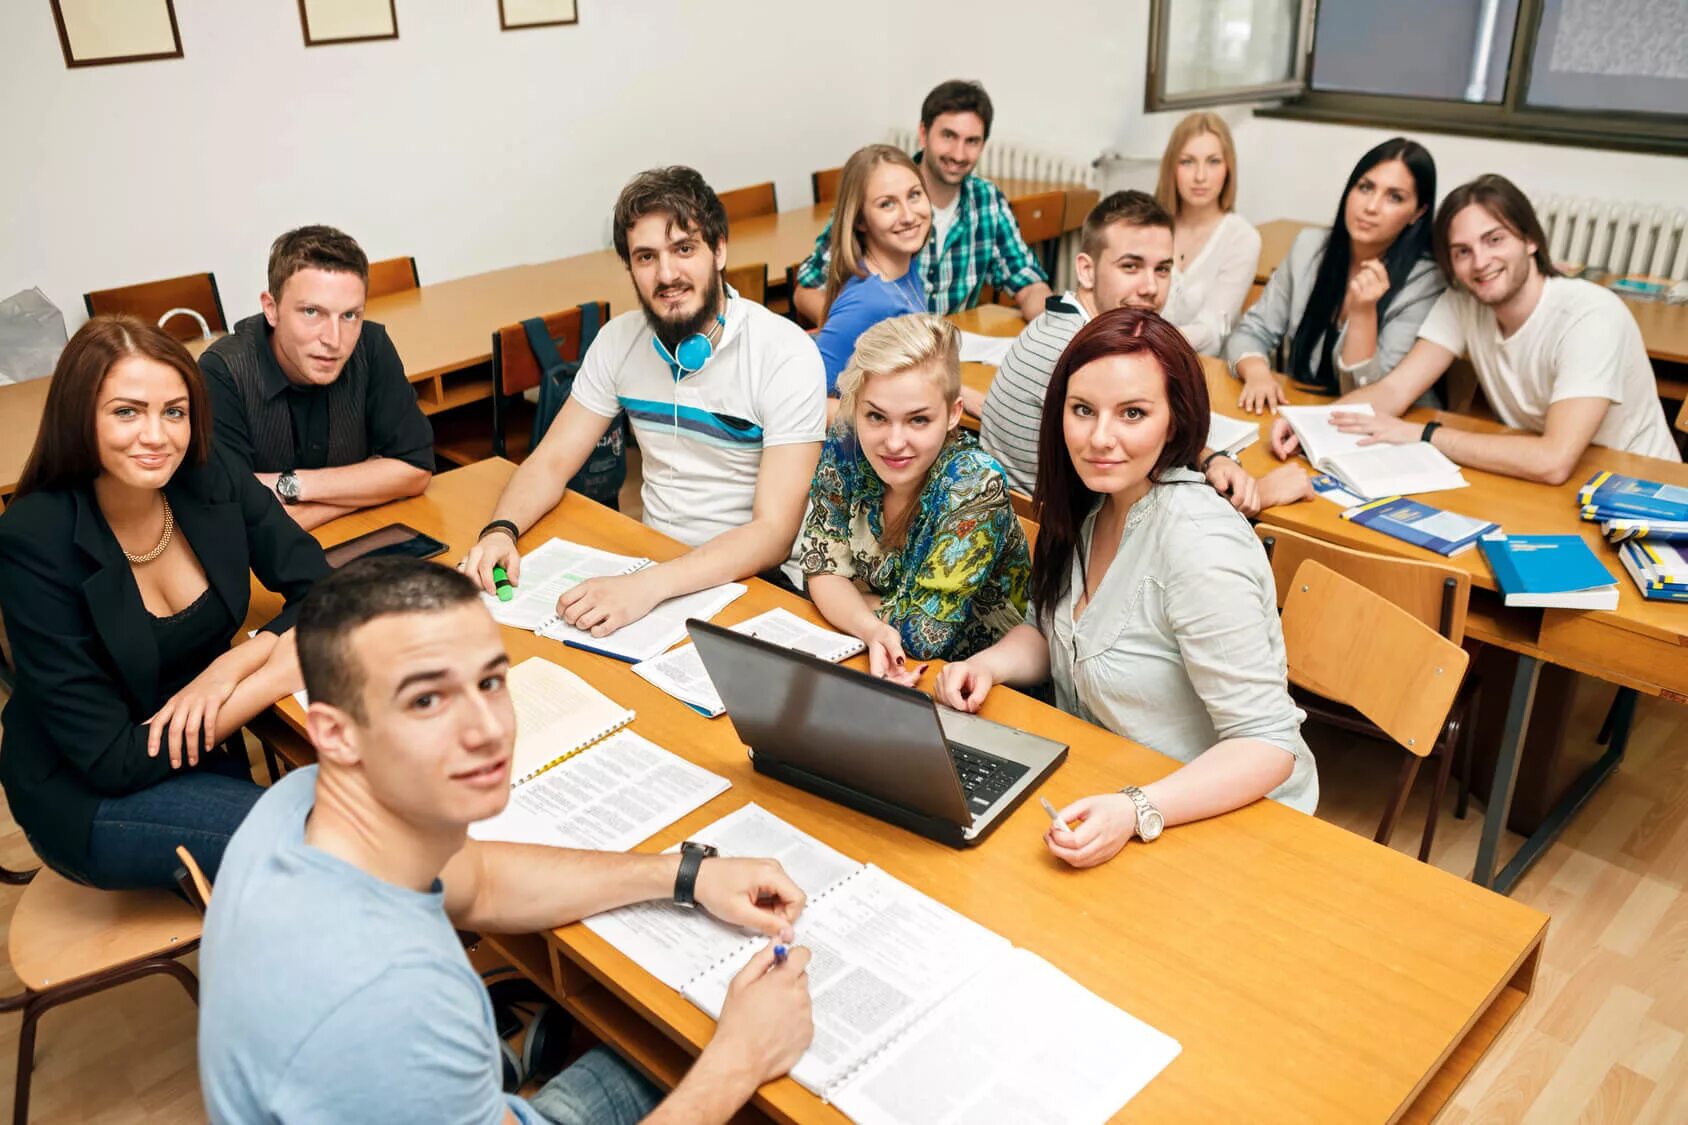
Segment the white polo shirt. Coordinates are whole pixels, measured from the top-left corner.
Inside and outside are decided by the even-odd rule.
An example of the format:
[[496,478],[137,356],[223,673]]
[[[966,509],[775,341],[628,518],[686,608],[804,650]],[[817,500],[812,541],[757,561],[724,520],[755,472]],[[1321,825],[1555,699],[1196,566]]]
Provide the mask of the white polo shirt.
[[1638,326],[1620,297],[1588,280],[1548,277],[1536,307],[1513,335],[1503,339],[1493,310],[1463,290],[1451,287],[1443,292],[1420,327],[1418,336],[1458,354],[1468,355],[1486,397],[1503,423],[1516,429],[1542,434],[1549,405],[1569,398],[1604,398],[1611,404],[1592,442],[1605,447],[1672,461],[1681,461],[1661,407],[1655,378]]
[[593,342],[574,384],[572,396],[581,406],[607,419],[626,411],[639,445],[643,475],[642,498],[645,524],[693,547],[750,522],[763,449],[782,445],[822,441],[825,428],[825,379],[821,356],[813,340],[795,324],[736,294],[728,300],[725,323],[711,359],[698,371],[678,379],[653,345],[654,336],[641,309],[612,318]]

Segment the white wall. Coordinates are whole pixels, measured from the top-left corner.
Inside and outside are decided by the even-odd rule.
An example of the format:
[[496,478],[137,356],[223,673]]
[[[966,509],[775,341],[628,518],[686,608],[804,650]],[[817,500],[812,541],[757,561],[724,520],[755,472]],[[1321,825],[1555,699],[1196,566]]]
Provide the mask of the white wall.
[[774,178],[783,206],[809,201],[811,170],[836,165],[853,146],[880,137],[889,121],[880,60],[863,57],[849,81],[821,80],[814,61],[828,56],[829,7],[818,0],[734,0],[730,5],[668,0],[583,0],[578,26],[500,32],[495,0],[398,0],[399,40],[305,48],[293,0],[175,0],[184,59],[67,70],[46,0],[8,0],[0,6],[0,90],[7,118],[0,188],[0,296],[37,284],[64,310],[71,328],[83,320],[82,292],[202,270],[214,270],[231,320],[256,310],[269,240],[282,230],[307,222],[330,222],[355,235],[372,258],[414,253],[424,282],[608,246],[609,210],[622,183],[638,169],[661,163],[691,163],[721,190]]

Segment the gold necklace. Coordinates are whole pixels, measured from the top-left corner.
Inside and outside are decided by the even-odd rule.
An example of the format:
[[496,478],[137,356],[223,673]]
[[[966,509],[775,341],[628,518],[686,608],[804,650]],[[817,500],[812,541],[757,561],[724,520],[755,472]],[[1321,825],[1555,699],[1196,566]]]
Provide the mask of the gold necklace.
[[169,545],[173,536],[173,514],[166,498],[161,495],[164,508],[164,523],[161,537],[156,546],[149,552],[140,555],[123,552],[130,563],[137,565],[147,564],[159,557]]

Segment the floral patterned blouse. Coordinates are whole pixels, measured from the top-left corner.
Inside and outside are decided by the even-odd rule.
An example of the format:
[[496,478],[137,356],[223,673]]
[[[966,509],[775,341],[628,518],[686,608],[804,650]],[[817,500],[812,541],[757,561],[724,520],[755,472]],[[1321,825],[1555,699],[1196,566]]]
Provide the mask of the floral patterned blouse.
[[811,505],[798,540],[798,561],[806,577],[827,573],[856,580],[881,597],[877,616],[898,630],[905,653],[916,659],[964,660],[989,646],[1022,621],[1029,591],[1030,553],[1025,535],[1011,505],[1005,473],[996,460],[979,448],[975,436],[963,432],[949,438],[930,469],[901,550],[887,551],[882,545],[884,485],[850,432],[833,432],[825,444],[810,492]]

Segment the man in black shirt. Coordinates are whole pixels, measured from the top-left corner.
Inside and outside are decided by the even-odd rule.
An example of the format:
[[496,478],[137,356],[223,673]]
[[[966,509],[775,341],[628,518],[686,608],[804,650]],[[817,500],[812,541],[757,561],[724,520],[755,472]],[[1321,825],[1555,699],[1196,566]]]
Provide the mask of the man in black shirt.
[[418,494],[427,487],[433,468],[433,435],[395,349],[381,325],[363,320],[369,266],[364,252],[350,236],[327,226],[307,226],[283,234],[272,244],[268,267],[268,291],[261,295],[262,313],[239,321],[231,334],[212,344],[199,360],[209,386],[217,452],[273,490],[295,520],[307,530],[351,511]]

